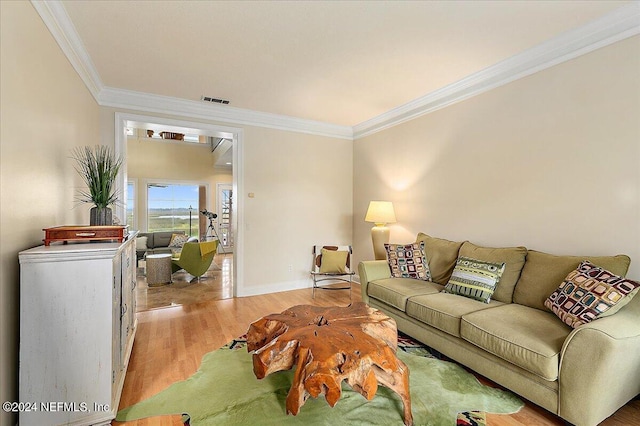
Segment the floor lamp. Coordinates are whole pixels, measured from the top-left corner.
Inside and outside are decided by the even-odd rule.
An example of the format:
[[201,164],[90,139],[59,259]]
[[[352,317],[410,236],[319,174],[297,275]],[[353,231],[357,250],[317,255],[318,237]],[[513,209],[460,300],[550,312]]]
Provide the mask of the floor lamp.
[[392,202],[388,201],[371,201],[368,208],[365,218],[365,222],[371,222],[375,224],[371,229],[371,233],[375,259],[378,260],[382,260],[386,259],[386,251],[384,247],[384,244],[389,242],[389,229],[385,224],[397,222]]

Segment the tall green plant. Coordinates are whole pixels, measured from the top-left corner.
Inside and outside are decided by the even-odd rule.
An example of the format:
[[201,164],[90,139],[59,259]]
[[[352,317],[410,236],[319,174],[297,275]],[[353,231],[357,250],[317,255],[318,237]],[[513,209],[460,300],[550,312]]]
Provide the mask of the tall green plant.
[[76,160],[76,170],[82,178],[88,188],[87,190],[80,190],[78,198],[80,202],[92,203],[99,208],[105,208],[118,202],[118,195],[115,186],[115,180],[122,164],[122,159],[116,157],[115,153],[109,147],[102,145],[97,145],[94,147],[78,147],[72,150],[72,158]]

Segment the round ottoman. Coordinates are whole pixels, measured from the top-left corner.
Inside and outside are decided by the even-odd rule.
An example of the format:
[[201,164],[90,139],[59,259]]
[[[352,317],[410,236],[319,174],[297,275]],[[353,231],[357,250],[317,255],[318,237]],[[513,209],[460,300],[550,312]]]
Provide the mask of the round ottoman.
[[146,256],[146,260],[147,284],[150,286],[157,286],[170,283],[171,281],[172,269],[171,254],[153,254]]

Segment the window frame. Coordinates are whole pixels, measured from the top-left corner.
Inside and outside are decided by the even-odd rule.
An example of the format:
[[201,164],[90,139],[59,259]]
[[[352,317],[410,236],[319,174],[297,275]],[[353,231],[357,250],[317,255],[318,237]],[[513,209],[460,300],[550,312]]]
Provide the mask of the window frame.
[[[138,178],[132,178],[127,180],[125,187],[126,194],[124,198],[125,200],[125,213],[124,224],[129,226],[129,231],[139,229],[138,224],[138,216],[137,212],[138,208],[138,204],[137,202],[139,193],[138,192]],[[129,199],[130,195],[128,190],[130,183],[133,187],[133,196],[131,200],[131,208],[133,217],[132,224],[128,224],[128,219]]]

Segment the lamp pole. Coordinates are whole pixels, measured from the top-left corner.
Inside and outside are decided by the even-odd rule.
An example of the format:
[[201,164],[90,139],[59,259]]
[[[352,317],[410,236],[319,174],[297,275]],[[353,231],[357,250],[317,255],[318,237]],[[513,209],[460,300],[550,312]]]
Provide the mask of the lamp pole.
[[189,209],[189,237],[191,237],[192,229],[192,212],[193,208],[190,204]]

